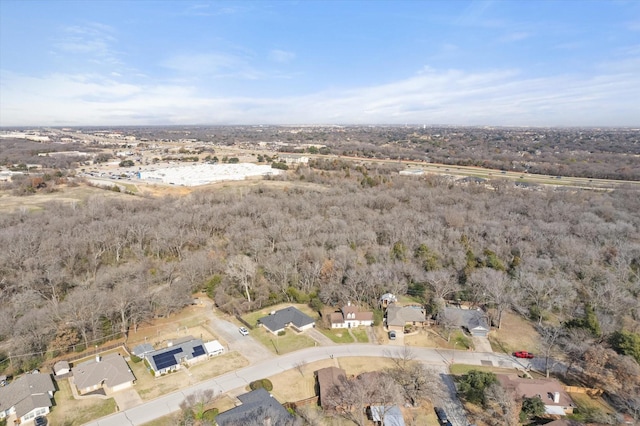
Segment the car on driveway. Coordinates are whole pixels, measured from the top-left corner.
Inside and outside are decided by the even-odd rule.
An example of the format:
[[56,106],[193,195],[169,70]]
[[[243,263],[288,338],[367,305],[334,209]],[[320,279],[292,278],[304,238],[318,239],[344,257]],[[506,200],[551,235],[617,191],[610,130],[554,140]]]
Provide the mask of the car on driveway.
[[47,422],[46,418],[42,416],[39,416],[34,419],[34,425],[37,426],[44,426],[48,423]]
[[245,336],[249,335],[249,331],[245,327],[241,327],[238,329],[240,334],[244,336]]
[[388,335],[390,340],[395,340],[396,338],[396,332],[392,330],[393,331],[389,331]]
[[451,424],[448,419],[448,418],[444,409],[440,407],[434,407],[434,410],[438,418],[440,425],[446,425]]
[[534,358],[534,354],[531,353],[526,351],[517,351],[513,353],[513,356],[517,358],[521,358],[530,359]]

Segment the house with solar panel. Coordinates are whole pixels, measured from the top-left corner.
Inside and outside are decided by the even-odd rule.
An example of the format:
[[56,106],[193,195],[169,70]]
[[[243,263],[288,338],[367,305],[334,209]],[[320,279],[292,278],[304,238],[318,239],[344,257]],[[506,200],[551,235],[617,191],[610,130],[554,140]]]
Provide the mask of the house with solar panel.
[[258,324],[264,327],[272,333],[276,335],[279,333],[284,331],[286,327],[290,327],[299,332],[304,331],[315,326],[315,320],[302,312],[293,306],[273,312],[269,315],[258,319]]
[[145,359],[151,369],[156,377],[178,370],[183,365],[191,365],[208,358],[208,355],[205,349],[202,339],[196,339],[191,336],[169,342],[166,348],[159,349],[145,354]]

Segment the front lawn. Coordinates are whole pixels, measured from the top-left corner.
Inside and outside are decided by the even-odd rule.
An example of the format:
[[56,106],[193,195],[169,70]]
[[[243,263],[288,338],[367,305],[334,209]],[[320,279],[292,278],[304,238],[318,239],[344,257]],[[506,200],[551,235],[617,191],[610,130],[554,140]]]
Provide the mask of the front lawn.
[[299,333],[293,330],[288,328],[283,336],[276,336],[263,328],[259,328],[250,335],[276,354],[284,354],[309,347],[313,347],[316,343],[315,341],[303,333]]
[[330,339],[335,343],[353,343],[354,339],[350,334],[348,329],[331,329],[317,328],[319,331]]
[[358,343],[368,343],[369,339],[366,331],[364,328],[358,327],[359,328],[354,328],[350,330],[351,333],[355,338]]

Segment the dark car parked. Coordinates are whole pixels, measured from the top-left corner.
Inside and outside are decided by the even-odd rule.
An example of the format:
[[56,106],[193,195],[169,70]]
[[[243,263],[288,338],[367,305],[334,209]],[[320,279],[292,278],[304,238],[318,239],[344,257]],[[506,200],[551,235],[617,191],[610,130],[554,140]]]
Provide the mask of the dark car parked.
[[450,423],[447,417],[446,413],[443,408],[439,407],[434,407],[434,410],[438,418],[439,423],[442,425],[449,425]]
[[47,422],[46,418],[42,416],[39,416],[34,419],[34,425],[37,426],[44,426],[48,423]]

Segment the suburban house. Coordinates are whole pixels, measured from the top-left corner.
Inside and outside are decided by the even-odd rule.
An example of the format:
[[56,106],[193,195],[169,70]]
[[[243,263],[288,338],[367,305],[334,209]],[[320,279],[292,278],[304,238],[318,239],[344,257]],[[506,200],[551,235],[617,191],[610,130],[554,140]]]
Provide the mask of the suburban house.
[[503,388],[514,391],[518,397],[525,397],[530,398],[539,396],[544,404],[546,414],[562,416],[573,413],[575,405],[568,393],[565,390],[562,384],[556,380],[552,379],[533,379],[521,378],[516,375],[509,375],[501,374],[496,376]]
[[464,329],[474,337],[487,337],[490,330],[486,315],[482,310],[476,309],[462,309],[458,307],[445,307],[444,312],[445,320],[453,325]]
[[236,426],[250,424],[258,424],[268,426],[286,426],[294,424],[294,418],[269,392],[261,388],[239,396],[238,397],[242,404],[227,411],[218,414],[215,419],[217,426]]
[[373,317],[373,312],[368,311],[366,312],[360,312],[357,307],[348,302],[347,305],[342,307],[340,311],[331,313],[330,318],[331,328],[348,328],[362,326],[369,326],[373,325],[374,318]]
[[285,330],[286,327],[290,326],[294,329],[299,332],[315,327],[315,320],[294,307],[289,307],[271,313],[270,315],[258,319],[258,324],[263,326],[272,333],[276,335],[280,332]]
[[372,420],[376,425],[383,426],[405,426],[404,419],[399,407],[397,405],[389,406],[369,406],[369,412]]
[[207,353],[209,357],[210,357],[223,354],[225,352],[225,348],[220,343],[217,339],[213,341],[205,342],[204,346]]
[[397,303],[397,297],[391,293],[385,293],[380,297],[379,301],[380,307],[385,308],[389,305],[393,303]]
[[102,357],[99,355],[93,360],[81,363],[73,367],[71,371],[72,373],[71,383],[75,385],[80,395],[87,394],[92,392],[99,391],[104,394],[109,394],[132,387],[136,379],[123,357],[119,354],[113,353]]
[[395,303],[392,303],[387,306],[386,315],[386,323],[389,330],[399,331],[402,332],[407,325],[420,326],[425,326],[427,323],[426,316],[426,312],[424,308],[420,306],[399,306]]
[[325,410],[330,410],[335,409],[335,407],[330,400],[326,398],[329,393],[336,386],[341,386],[343,381],[346,379],[346,373],[343,369],[335,367],[328,367],[316,371],[315,373],[318,381],[319,399],[321,407]]
[[145,360],[156,376],[160,376],[169,372],[175,371],[181,367],[181,364],[191,365],[201,360],[207,359],[208,355],[204,347],[204,342],[200,339],[194,339],[191,335],[184,338],[169,342],[168,347],[153,351],[145,354]]
[[22,376],[6,386],[0,387],[0,419],[11,418],[15,417],[20,423],[26,422],[33,419],[38,416],[43,416],[49,413],[52,405],[51,400],[55,391],[55,387],[50,375],[41,373],[35,373]]

